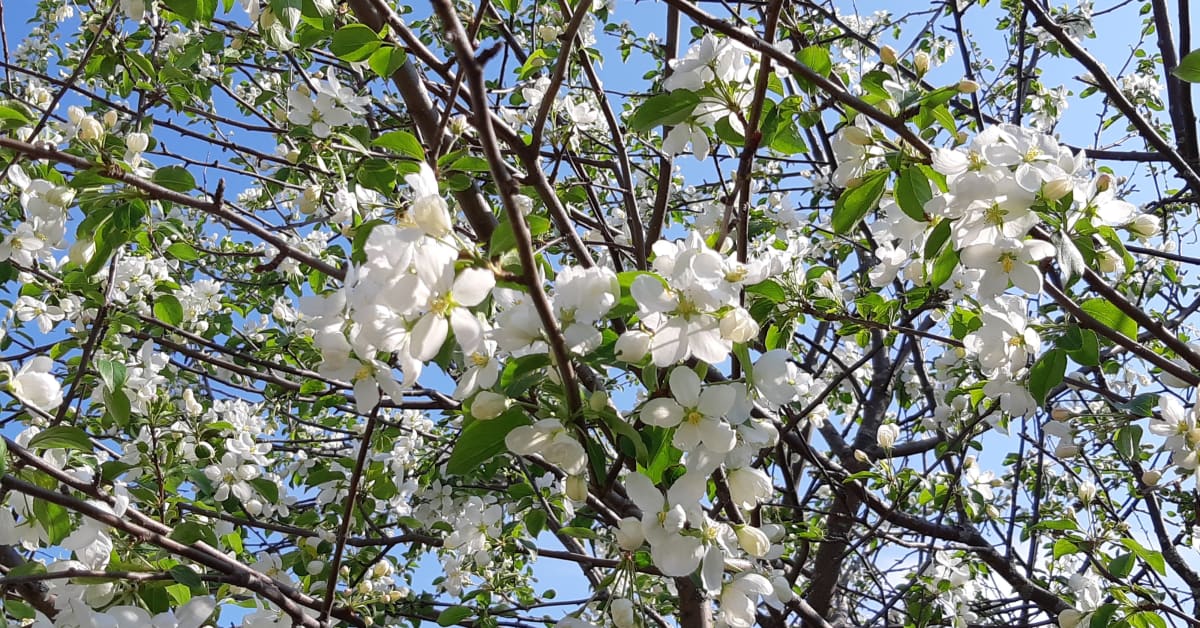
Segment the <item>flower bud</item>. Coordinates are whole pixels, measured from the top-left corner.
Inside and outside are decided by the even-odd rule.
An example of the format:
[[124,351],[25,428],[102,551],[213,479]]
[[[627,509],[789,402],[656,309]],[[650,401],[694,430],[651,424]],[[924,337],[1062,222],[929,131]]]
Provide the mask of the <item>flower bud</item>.
[[898,425],[889,423],[880,426],[877,433],[877,445],[886,451],[890,451],[893,447],[900,434],[900,429]]
[[1098,192],[1106,191],[1111,187],[1114,182],[1114,178],[1111,174],[1105,173],[1101,173],[1096,180],[1096,188]]
[[109,110],[104,114],[103,119],[104,126],[105,126],[111,129],[116,125],[119,120],[118,113],[114,110]]
[[1158,217],[1148,214],[1143,213],[1135,216],[1131,222],[1124,226],[1137,237],[1144,239],[1150,238],[1156,236],[1161,230],[1161,224]]
[[1059,628],[1077,628],[1081,623],[1084,617],[1084,613],[1075,609],[1068,609],[1059,613],[1058,618],[1058,622]]
[[624,551],[632,551],[640,548],[644,541],[644,531],[640,520],[634,517],[626,517],[620,521],[618,526],[614,532],[618,544]]
[[1073,182],[1068,178],[1058,178],[1043,184],[1042,190],[1042,194],[1044,198],[1050,201],[1058,201],[1074,190]]
[[1059,406],[1053,409],[1051,413],[1052,420],[1061,421],[1059,422],[1068,420],[1075,415],[1071,410],[1065,407]]
[[421,198],[415,199],[411,209],[411,215],[415,223],[427,234],[435,238],[439,238],[451,232],[452,228],[452,220],[445,200],[437,195],[427,195]]
[[85,266],[95,253],[95,244],[93,240],[89,239],[79,239],[70,248],[68,254],[68,258],[71,262],[81,266]]
[[870,134],[865,130],[857,126],[852,125],[848,125],[841,130],[842,136],[849,143],[860,146],[868,146],[872,144],[873,140]]
[[1092,481],[1084,481],[1077,487],[1077,495],[1084,505],[1087,505],[1091,503],[1097,494],[1097,487]]
[[581,475],[571,475],[566,478],[566,488],[565,492],[568,498],[575,502],[586,502],[588,494],[587,479]]
[[1054,452],[1055,456],[1065,459],[1073,458],[1079,454],[1080,448],[1072,442],[1062,442],[1055,448]]
[[930,56],[925,51],[918,51],[914,57],[914,67],[918,75],[923,75],[929,70],[931,61]]
[[620,360],[626,362],[638,362],[642,360],[649,351],[651,337],[644,332],[633,330],[629,330],[622,334],[618,339],[615,345],[615,357]]
[[309,575],[315,575],[320,573],[323,569],[325,565],[324,561],[318,560],[314,560],[307,563],[306,570]]
[[720,321],[719,327],[722,337],[735,343],[746,343],[757,337],[759,332],[759,325],[744,308],[737,307],[729,311]]
[[761,530],[755,527],[748,525],[743,525],[735,528],[735,530],[739,545],[747,554],[757,558],[761,558],[765,556],[770,549],[771,544],[766,534]]
[[609,396],[605,390],[599,390],[594,392],[590,395],[588,400],[589,408],[594,412],[601,412],[608,407]]
[[299,202],[299,208],[300,212],[307,215],[315,212],[319,208],[321,197],[321,188],[316,185],[310,185],[304,189]]
[[628,598],[615,598],[610,605],[610,613],[614,625],[618,628],[635,628],[637,624],[636,622],[633,603]]
[[1106,273],[1110,273],[1115,272],[1123,268],[1122,260],[1112,248],[1106,246],[1096,250],[1096,258],[1097,264],[1101,272]]
[[89,116],[83,118],[79,124],[78,133],[79,139],[86,141],[97,141],[104,137],[105,130],[102,124],[93,117]]
[[1144,472],[1141,477],[1141,481],[1148,486],[1156,486],[1162,477],[1162,473],[1159,470],[1151,469]]
[[82,120],[86,116],[86,112],[81,107],[74,105],[68,107],[68,120],[75,125],[79,125]]
[[881,61],[886,65],[892,66],[896,64],[898,60],[898,55],[896,50],[889,45],[885,45],[880,48],[879,53]]
[[481,391],[475,397],[471,405],[470,411],[472,416],[478,420],[490,420],[496,418],[506,410],[509,404],[509,399],[504,395],[488,391]]
[[795,594],[789,582],[782,576],[776,576],[770,580],[775,597],[784,604],[791,602],[794,598]]
[[957,91],[962,94],[972,94],[978,91],[981,86],[975,81],[967,79],[964,79],[959,81],[956,87]]
[[135,153],[141,153],[148,149],[149,143],[149,137],[146,133],[136,132],[126,135],[125,143],[128,150]]

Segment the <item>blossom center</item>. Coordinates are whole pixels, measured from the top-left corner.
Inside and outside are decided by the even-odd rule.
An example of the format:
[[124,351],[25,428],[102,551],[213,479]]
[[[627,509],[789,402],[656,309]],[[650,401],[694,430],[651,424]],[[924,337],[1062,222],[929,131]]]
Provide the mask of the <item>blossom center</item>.
[[1011,273],[1016,262],[1016,255],[1011,252],[1005,252],[999,257],[998,261],[1005,273]]
[[697,409],[693,408],[687,411],[684,416],[684,421],[697,426],[704,418],[704,414]]

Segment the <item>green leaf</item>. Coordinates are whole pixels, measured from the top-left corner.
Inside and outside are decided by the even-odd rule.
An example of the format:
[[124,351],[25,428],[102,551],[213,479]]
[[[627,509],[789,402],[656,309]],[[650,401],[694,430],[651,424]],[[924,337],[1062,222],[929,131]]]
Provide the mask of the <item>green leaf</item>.
[[167,585],[164,588],[171,600],[173,605],[178,606],[184,605],[192,598],[190,586],[178,583]]
[[202,586],[203,582],[198,574],[190,568],[184,565],[176,565],[168,570],[168,572],[176,582],[192,587],[198,587]]
[[17,620],[34,619],[36,616],[36,610],[32,607],[25,603],[10,597],[3,601],[3,609]]
[[347,24],[334,33],[330,47],[330,52],[342,60],[349,62],[358,62],[366,60],[379,49],[382,43],[377,33],[366,25],[360,24]]
[[1102,605],[1099,609],[1097,609],[1093,612],[1089,624],[1089,628],[1110,628],[1111,624],[1111,620],[1119,608],[1118,604],[1112,603]]
[[167,166],[156,170],[152,178],[153,182],[165,188],[178,192],[187,192],[192,190],[197,186],[194,178],[188,170],[180,166]]
[[390,79],[394,73],[403,66],[407,58],[404,49],[396,46],[388,45],[382,45],[368,58],[368,65],[377,75],[384,79]]
[[668,126],[680,123],[688,119],[700,101],[699,95],[688,90],[680,89],[672,92],[653,96],[642,102],[629,118],[629,127],[638,132],[645,132],[659,126]]
[[462,431],[447,462],[447,472],[454,475],[463,475],[479,468],[480,465],[506,449],[505,438],[509,432],[520,426],[529,425],[530,421],[522,408],[511,408],[496,418],[488,421],[475,421],[466,426]]
[[923,222],[927,220],[924,208],[925,203],[933,197],[929,181],[922,170],[916,167],[909,167],[900,173],[894,187],[894,195],[902,211],[914,220]]
[[1139,558],[1145,562],[1156,572],[1160,575],[1165,575],[1165,560],[1160,552],[1146,548],[1137,541],[1131,538],[1125,538],[1121,540],[1122,545],[1129,549]]
[[155,300],[153,308],[154,313],[157,318],[171,325],[179,325],[183,320],[184,311],[180,302],[175,296],[168,294],[158,296]]
[[104,404],[109,413],[118,424],[124,425],[128,423],[130,419],[131,409],[131,404],[129,399],[123,389],[105,390],[103,393]]
[[1152,416],[1155,409],[1158,405],[1159,399],[1159,395],[1152,393],[1143,393],[1134,397],[1126,402],[1114,404],[1116,408],[1126,411],[1136,417],[1144,418]]
[[55,449],[53,448],[87,451],[92,451],[92,444],[88,434],[78,427],[61,425],[48,428],[40,432],[29,441],[28,445],[29,449]]
[[531,537],[537,537],[545,527],[547,520],[547,515],[545,511],[540,509],[530,510],[525,516],[524,519],[525,526]]
[[871,211],[876,208],[884,193],[888,172],[884,170],[877,170],[865,175],[857,186],[845,190],[836,201],[832,216],[832,226],[835,233],[845,235],[852,231],[861,220]]
[[1069,357],[1079,364],[1085,366],[1095,366],[1099,365],[1099,345],[1098,338],[1095,332],[1091,330],[1079,328],[1080,340],[1080,347],[1076,349],[1068,350]]
[[1171,73],[1178,78],[1184,81],[1192,83],[1200,82],[1200,48],[1189,53],[1181,59],[1177,67],[1173,69]]
[[773,280],[768,279],[756,284],[744,288],[747,293],[760,295],[775,303],[781,303],[785,301],[787,297],[786,293],[782,287],[778,283]]
[[1166,620],[1159,613],[1152,611],[1141,611],[1128,615],[1124,620],[1133,628],[1167,628]]
[[948,281],[959,264],[959,253],[951,247],[947,247],[938,257],[934,263],[930,273],[929,284],[931,288],[938,288]]
[[585,527],[570,526],[559,529],[559,533],[576,538],[591,539],[595,539],[599,537],[594,530]]
[[1079,529],[1077,523],[1070,519],[1053,519],[1039,522],[1032,526],[1033,529],[1046,530],[1053,530],[1074,531]]
[[802,49],[797,55],[797,60],[821,76],[827,76],[832,69],[832,60],[828,51],[824,47],[814,45]]
[[176,242],[167,247],[166,254],[175,259],[183,261],[194,261],[200,258],[199,253],[189,244],[185,242]]
[[1066,351],[1060,349],[1053,349],[1042,356],[1031,368],[1028,380],[1028,386],[1030,394],[1039,405],[1045,403],[1046,397],[1050,390],[1062,382],[1065,374],[1067,363]]
[[1143,431],[1139,425],[1133,424],[1117,429],[1115,442],[1118,452],[1126,459],[1134,459],[1140,450],[1140,443]]
[[420,160],[424,160],[425,152],[420,142],[413,134],[403,130],[395,130],[381,135],[372,142],[373,146],[384,148],[405,156]]
[[489,244],[488,252],[490,257],[496,257],[507,251],[514,249],[517,243],[513,230],[512,225],[508,220],[504,220],[498,223],[492,234]]
[[28,115],[25,112],[18,108],[6,105],[0,105],[0,120],[14,120],[21,123],[26,124],[31,122]]
[[186,521],[176,525],[170,535],[171,539],[184,544],[191,544],[197,541],[202,541],[215,547],[217,546],[217,539],[214,528],[208,525],[203,525],[193,521]]
[[1114,577],[1119,578],[1124,578],[1131,573],[1135,560],[1133,553],[1125,553],[1116,557],[1109,561],[1108,568]]
[[455,625],[475,613],[471,608],[464,606],[450,606],[438,614],[437,621],[438,625],[444,627]]
[[102,359],[97,361],[97,370],[107,389],[111,391],[120,389],[126,381],[127,377],[127,371],[126,367],[123,363],[113,360]]
[[941,220],[935,225],[926,242],[923,252],[923,257],[927,260],[936,258],[949,237],[951,230],[951,220]]
[[7,471],[9,466],[8,463],[8,452],[7,441],[0,437],[0,476],[4,475]]
[[210,23],[215,14],[217,6],[217,0],[162,0],[168,9],[182,17],[189,22],[200,22],[205,24]]
[[60,505],[41,499],[33,499],[34,519],[46,530],[51,544],[58,544],[72,532],[72,523],[69,511]]
[[1098,297],[1085,301],[1080,305],[1081,309],[1102,324],[1132,339],[1136,339],[1138,328],[1137,323],[1113,304],[1104,298]]
[[633,449],[632,453],[635,460],[640,464],[649,464],[649,453],[641,436],[635,428],[631,424],[610,412],[604,415],[605,422],[609,427],[618,437],[618,442],[624,442],[620,437],[628,440]]
[[1056,540],[1053,546],[1053,556],[1055,560],[1063,556],[1077,553],[1079,550],[1078,546],[1071,540],[1065,538],[1061,538]]

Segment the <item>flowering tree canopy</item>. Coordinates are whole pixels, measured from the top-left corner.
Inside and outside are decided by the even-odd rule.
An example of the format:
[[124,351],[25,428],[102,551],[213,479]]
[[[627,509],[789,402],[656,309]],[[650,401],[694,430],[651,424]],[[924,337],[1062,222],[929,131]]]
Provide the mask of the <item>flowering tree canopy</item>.
[[1195,266],[1200,147],[1191,83],[1200,79],[1188,0],[1081,1],[977,0],[884,3],[903,13],[857,13],[841,0],[733,1],[435,0],[410,6],[387,0],[40,0],[24,26],[7,15],[0,101],[0,372],[0,625],[74,628],[244,626],[701,627],[1028,625],[1200,626],[1200,359]]

